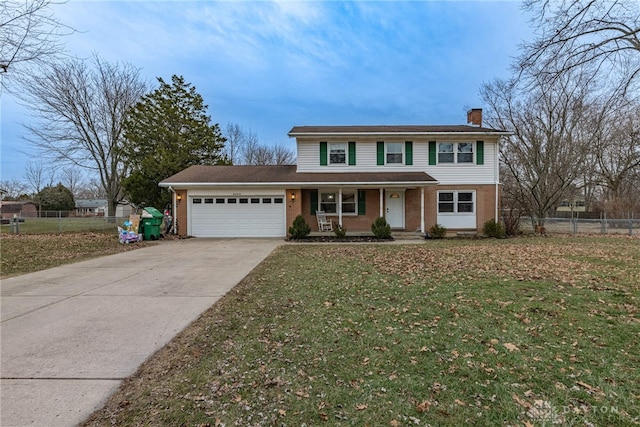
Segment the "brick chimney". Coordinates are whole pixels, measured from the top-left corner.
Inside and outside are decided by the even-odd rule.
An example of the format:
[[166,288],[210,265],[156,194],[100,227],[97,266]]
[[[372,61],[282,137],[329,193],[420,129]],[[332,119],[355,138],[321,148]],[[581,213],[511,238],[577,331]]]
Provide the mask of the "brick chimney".
[[482,125],[482,109],[478,108],[470,109],[467,113],[467,123],[470,123],[471,125],[481,127]]

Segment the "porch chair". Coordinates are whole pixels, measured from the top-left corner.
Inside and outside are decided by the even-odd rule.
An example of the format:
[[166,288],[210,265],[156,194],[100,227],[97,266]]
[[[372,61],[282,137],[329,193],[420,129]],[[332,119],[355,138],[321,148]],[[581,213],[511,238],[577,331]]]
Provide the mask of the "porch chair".
[[332,231],[332,221],[331,219],[327,219],[326,215],[324,211],[316,211],[316,216],[318,224],[318,230],[321,232],[328,231]]

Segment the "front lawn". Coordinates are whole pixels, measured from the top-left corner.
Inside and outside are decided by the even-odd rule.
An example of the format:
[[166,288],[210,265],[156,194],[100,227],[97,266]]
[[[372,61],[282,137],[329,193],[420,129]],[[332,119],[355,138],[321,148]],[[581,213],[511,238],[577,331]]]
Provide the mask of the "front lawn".
[[238,286],[140,369],[86,425],[291,426],[342,425],[346,426],[573,425],[640,425],[640,240],[636,238],[573,238],[527,238],[508,240],[458,240],[430,241],[417,245],[286,245],[277,250]]
[[118,236],[117,232],[85,232],[63,233],[27,234],[0,234],[1,263],[0,272],[0,277],[4,278],[37,271],[79,261],[126,251],[146,246],[155,243],[149,242],[139,242],[127,244],[120,243]]

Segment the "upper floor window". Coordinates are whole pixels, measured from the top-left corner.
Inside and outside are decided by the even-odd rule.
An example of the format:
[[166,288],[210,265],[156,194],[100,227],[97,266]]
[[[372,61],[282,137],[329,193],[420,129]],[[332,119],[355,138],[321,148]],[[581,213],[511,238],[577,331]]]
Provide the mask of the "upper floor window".
[[438,163],[474,163],[474,143],[469,142],[465,143],[446,142],[448,143],[438,143]]
[[347,154],[347,148],[345,143],[329,143],[329,164],[346,164]]
[[321,141],[319,144],[319,162],[320,166],[335,165],[356,165],[356,142],[352,141],[346,142],[331,142]]
[[386,164],[403,164],[403,143],[395,142],[390,142],[386,144]]
[[411,141],[399,142],[389,142],[379,141],[377,144],[377,165],[381,166],[384,165],[413,165],[413,144]]

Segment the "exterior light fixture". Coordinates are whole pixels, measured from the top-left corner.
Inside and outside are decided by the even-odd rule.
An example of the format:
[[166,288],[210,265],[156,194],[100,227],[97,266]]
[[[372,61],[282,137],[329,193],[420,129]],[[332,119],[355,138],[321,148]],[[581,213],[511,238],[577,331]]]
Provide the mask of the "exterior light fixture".
[[290,195],[291,200],[294,201],[295,201],[296,197],[296,195],[293,191]]
[[177,196],[176,194],[176,200],[178,201],[182,200],[182,195],[178,194]]

